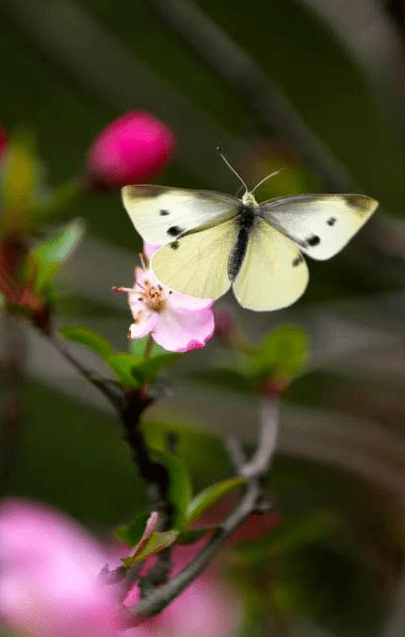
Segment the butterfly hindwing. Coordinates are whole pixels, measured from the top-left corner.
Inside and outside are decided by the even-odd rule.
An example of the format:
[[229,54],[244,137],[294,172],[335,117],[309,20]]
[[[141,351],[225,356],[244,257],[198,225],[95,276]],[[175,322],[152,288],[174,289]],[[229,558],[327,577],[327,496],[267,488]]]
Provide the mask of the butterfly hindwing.
[[236,220],[232,219],[219,224],[182,237],[176,241],[159,249],[153,256],[151,260],[151,267],[158,280],[168,287],[185,294],[201,298],[218,298],[228,290],[231,284],[228,277],[227,270],[229,254],[237,238],[238,226]]
[[172,242],[189,231],[201,226],[211,226],[231,218],[235,215],[240,204],[238,199],[229,195],[207,191],[190,190],[173,188],[162,186],[140,185],[130,185],[122,188],[122,197],[123,203],[134,226],[145,241],[160,245],[164,245]]
[[267,311],[279,309],[292,305],[304,292],[308,282],[308,269],[304,258],[293,242],[286,236],[270,226],[265,220],[261,219],[257,225],[250,233],[247,249],[242,265],[233,285],[235,295],[240,304],[245,308],[258,311]]
[[275,199],[259,204],[260,214],[269,224],[278,229],[292,239],[302,251],[317,260],[327,260],[339,252],[359,230],[377,208],[378,202],[372,198],[362,195],[352,195],[338,194],[320,195],[300,195]]

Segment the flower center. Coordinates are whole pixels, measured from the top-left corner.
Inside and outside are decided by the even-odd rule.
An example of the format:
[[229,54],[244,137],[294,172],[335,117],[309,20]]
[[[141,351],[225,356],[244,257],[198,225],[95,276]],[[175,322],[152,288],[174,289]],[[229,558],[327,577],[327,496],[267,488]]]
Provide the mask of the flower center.
[[144,279],[142,288],[138,283],[137,285],[139,289],[140,296],[141,296],[143,301],[148,307],[151,310],[158,313],[162,312],[165,306],[165,300],[163,297],[163,289],[160,285],[156,286],[152,285],[149,280]]

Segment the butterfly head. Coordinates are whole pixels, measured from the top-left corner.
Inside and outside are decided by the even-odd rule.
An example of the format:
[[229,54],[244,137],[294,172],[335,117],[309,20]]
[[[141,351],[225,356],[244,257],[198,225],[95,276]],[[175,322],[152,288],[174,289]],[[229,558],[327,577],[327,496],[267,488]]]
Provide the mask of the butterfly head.
[[250,207],[257,207],[258,205],[256,200],[252,192],[251,192],[247,190],[246,191],[242,197],[241,201],[242,201],[243,206]]

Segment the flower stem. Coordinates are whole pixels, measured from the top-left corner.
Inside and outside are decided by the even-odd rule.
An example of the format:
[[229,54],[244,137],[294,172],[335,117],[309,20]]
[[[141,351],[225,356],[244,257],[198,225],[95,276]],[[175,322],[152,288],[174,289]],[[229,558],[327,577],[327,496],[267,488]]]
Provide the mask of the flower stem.
[[143,355],[143,357],[146,361],[150,356],[153,345],[153,340],[150,334],[149,334],[147,338],[147,343],[146,341],[145,349]]

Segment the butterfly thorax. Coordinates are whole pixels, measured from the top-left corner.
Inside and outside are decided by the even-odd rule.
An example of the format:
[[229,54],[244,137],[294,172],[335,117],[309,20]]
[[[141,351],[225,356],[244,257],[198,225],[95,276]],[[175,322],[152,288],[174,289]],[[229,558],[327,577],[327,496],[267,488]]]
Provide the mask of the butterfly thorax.
[[239,211],[235,218],[235,222],[239,225],[238,235],[235,243],[229,255],[227,273],[230,281],[234,281],[241,268],[245,257],[248,244],[249,236],[252,230],[258,222],[259,218],[259,207],[254,197],[250,192],[246,192],[243,196]]

